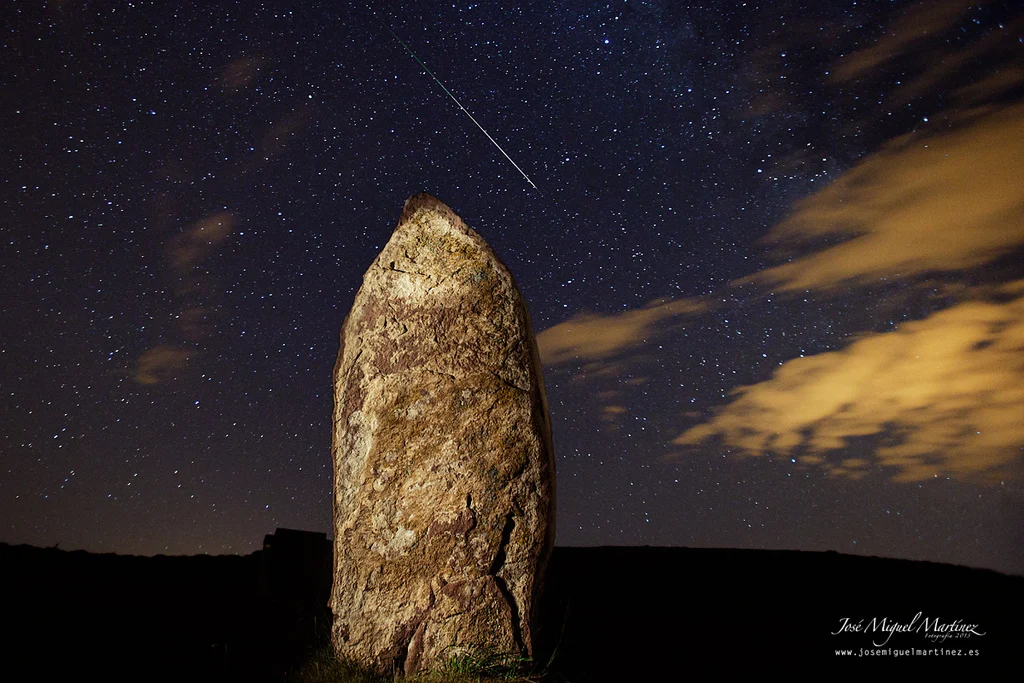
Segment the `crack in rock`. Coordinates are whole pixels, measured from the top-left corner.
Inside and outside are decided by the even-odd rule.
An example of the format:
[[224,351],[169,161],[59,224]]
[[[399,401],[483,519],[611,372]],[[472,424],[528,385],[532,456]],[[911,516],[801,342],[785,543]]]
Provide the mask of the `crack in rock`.
[[504,566],[507,559],[507,549],[515,524],[514,512],[510,512],[506,515],[506,519],[499,546],[488,572],[493,579],[509,608],[512,616],[512,635],[518,649],[522,653],[528,651],[524,646],[520,621],[519,607],[506,582],[500,573]]

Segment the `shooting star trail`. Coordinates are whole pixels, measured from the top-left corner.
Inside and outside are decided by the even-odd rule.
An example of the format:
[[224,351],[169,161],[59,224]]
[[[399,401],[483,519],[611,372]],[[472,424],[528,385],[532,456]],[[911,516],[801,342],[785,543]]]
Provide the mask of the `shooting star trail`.
[[384,21],[377,13],[373,12],[384,27],[403,47],[424,70],[444,91],[484,134],[523,177],[529,185],[539,193],[539,189],[529,177],[482,126],[454,95],[416,55],[409,47]]

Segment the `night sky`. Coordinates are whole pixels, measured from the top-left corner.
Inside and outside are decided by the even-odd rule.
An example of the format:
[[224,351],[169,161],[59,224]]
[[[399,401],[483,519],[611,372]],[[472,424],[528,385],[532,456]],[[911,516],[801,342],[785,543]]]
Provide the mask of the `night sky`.
[[[557,544],[803,549],[933,560],[1024,574],[1024,11],[1014,2],[543,2],[520,9],[498,2],[333,3],[15,2],[0,6],[0,541],[134,554],[249,553],[276,527],[331,531],[331,376],[342,322],[366,269],[392,233],[406,197],[425,190],[448,204],[495,248],[524,290],[541,350],[557,455]],[[535,191],[386,29],[404,40],[539,187]]]

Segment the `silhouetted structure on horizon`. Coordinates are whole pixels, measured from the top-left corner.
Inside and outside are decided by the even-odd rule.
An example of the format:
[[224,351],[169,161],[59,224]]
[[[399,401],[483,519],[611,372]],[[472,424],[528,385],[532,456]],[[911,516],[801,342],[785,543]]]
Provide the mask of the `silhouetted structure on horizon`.
[[310,604],[322,604],[326,606],[329,598],[332,563],[332,543],[325,533],[282,528],[277,528],[275,532],[264,537],[260,566],[260,589],[278,598],[288,599]]

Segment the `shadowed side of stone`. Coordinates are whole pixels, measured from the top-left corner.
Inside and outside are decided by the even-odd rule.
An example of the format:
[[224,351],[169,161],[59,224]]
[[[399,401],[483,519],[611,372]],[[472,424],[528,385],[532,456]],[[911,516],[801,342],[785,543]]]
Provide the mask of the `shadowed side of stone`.
[[439,200],[423,193],[408,200],[397,228],[366,274],[343,326],[334,379],[335,412],[333,424],[335,565],[331,604],[334,613],[333,642],[337,653],[383,672],[399,670],[408,674],[436,667],[465,647],[500,654],[532,655],[537,594],[554,538],[554,471],[549,419],[537,349],[525,303],[510,273],[481,237]]

